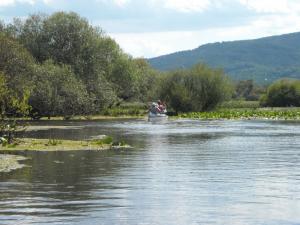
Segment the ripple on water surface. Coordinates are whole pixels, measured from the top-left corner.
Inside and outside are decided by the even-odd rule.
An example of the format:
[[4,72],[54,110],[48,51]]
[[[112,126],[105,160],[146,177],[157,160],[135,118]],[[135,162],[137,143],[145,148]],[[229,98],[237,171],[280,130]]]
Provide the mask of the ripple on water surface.
[[76,139],[104,134],[110,134],[119,139],[125,139],[135,148],[128,151],[26,153],[30,160],[24,162],[30,167],[0,175],[0,224],[113,224],[300,224],[300,123],[284,121],[219,121],[171,120],[164,123],[149,123],[143,120],[118,120],[120,121],[86,122],[55,122],[55,126],[69,126],[69,129],[56,129],[33,131],[27,132],[28,136],[40,135],[42,137],[50,135],[54,138],[65,137]]

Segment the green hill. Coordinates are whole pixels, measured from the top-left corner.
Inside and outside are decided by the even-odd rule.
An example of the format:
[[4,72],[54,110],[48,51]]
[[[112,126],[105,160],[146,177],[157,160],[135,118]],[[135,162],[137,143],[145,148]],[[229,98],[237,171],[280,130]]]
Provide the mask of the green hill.
[[230,76],[235,80],[241,80],[252,79],[258,83],[269,83],[280,78],[286,77],[293,78],[300,78],[300,32],[294,33],[251,40],[238,41],[215,43],[203,45],[193,50],[183,51],[170,54],[149,59],[149,63],[156,69],[164,71],[182,68],[188,68],[198,63],[204,63],[215,68],[222,68]]

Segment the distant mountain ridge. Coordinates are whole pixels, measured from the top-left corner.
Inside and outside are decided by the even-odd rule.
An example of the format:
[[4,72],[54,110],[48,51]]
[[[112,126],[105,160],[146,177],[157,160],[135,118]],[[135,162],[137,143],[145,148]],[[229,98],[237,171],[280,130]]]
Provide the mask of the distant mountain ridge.
[[170,54],[148,59],[149,63],[156,69],[164,71],[182,68],[189,68],[198,63],[204,63],[214,68],[223,68],[226,74],[227,74],[235,80],[241,80],[252,79],[258,83],[269,83],[275,80],[286,77],[291,78],[300,78],[300,32],[294,33],[249,40],[235,41],[207,44],[201,46],[195,49],[191,50],[177,52]]

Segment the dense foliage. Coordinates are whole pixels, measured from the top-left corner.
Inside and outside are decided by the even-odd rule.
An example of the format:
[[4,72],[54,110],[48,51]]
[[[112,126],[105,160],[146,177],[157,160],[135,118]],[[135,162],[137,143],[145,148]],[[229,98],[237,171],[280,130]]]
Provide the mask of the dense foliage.
[[70,66],[62,65],[63,66],[54,65],[51,61],[47,61],[40,65],[35,66],[35,75],[33,79],[34,83],[32,92],[29,99],[29,103],[32,108],[31,113],[32,117],[43,115],[48,116],[63,115],[66,117],[78,114],[84,115],[92,112],[91,107],[92,103],[87,91],[83,83],[78,81]]
[[189,70],[180,70],[168,73],[163,79],[160,91],[160,97],[165,100],[170,107],[177,112],[200,111],[211,110],[224,100],[230,98],[232,94],[232,88],[231,84],[228,79],[221,70],[213,70],[202,64],[198,64]]
[[26,92],[29,96],[29,103],[31,107],[30,115],[35,118],[43,116],[52,116],[61,115],[68,117],[75,115],[95,114],[126,101],[147,101],[154,86],[157,73],[152,69],[144,59],[135,59],[124,53],[115,41],[109,37],[99,28],[91,26],[87,20],[74,13],[57,12],[49,16],[40,14],[30,16],[24,20],[16,19],[10,24],[0,23],[0,68],[10,93],[15,93],[17,97],[21,97]]
[[235,83],[235,91],[233,97],[235,99],[250,101],[255,101],[259,100],[260,96],[264,93],[266,88],[262,86],[258,85],[253,82],[253,80],[242,80]]
[[3,72],[0,72],[0,143],[3,145],[12,143],[15,133],[21,127],[17,126],[17,125],[15,120],[8,120],[6,116],[13,115],[24,116],[28,115],[30,108],[28,104],[28,98],[29,96],[28,91],[25,91],[20,95],[8,87],[8,83],[5,76]]
[[284,35],[264,38],[254,40],[226,42],[209,44],[204,45],[192,50],[178,52],[171,54],[150,59],[149,60],[150,64],[155,68],[163,71],[184,68],[189,68],[198,63],[205,63],[214,68],[223,68],[226,73],[234,80],[246,80],[251,79],[260,84],[269,84],[278,79],[283,77],[296,78],[300,78],[300,33],[293,33]]
[[280,107],[294,106],[299,107],[300,105],[300,80],[299,80],[283,79],[285,80],[280,80],[275,82],[271,85],[268,87],[266,95],[262,96],[261,99],[261,103],[263,106]]

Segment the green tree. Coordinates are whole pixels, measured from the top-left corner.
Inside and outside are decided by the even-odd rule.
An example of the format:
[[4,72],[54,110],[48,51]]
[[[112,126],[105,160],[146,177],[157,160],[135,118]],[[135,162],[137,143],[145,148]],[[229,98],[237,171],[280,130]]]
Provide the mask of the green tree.
[[9,98],[10,97],[9,92],[6,81],[5,76],[1,71],[0,73],[0,102],[1,118],[5,116],[6,112],[7,105],[8,105],[10,101]]
[[112,71],[108,78],[110,82],[112,82],[115,88],[118,97],[124,100],[128,100],[132,98],[136,95],[137,91],[137,80],[135,68],[131,58],[124,54],[125,55],[123,55],[116,59],[115,63],[113,65]]
[[1,19],[0,22],[0,32],[4,32],[5,28],[5,25],[3,21]]
[[49,55],[48,44],[49,40],[46,35],[44,29],[45,20],[47,19],[47,16],[43,14],[33,14],[28,17],[23,23],[18,22],[14,22],[13,26],[18,27],[17,30],[19,30],[18,35],[16,35],[17,39],[29,50],[32,55],[37,61],[41,63],[49,58],[51,58],[50,53]]
[[286,79],[282,79],[284,80],[278,80],[268,87],[266,95],[262,96],[261,101],[261,105],[266,106],[277,107],[300,106],[300,80]]
[[84,48],[89,44],[90,39],[92,39],[95,31],[88,23],[85,19],[81,18],[78,14],[74,13],[69,13],[59,12],[53,14],[44,21],[43,34],[46,42],[45,46],[49,55],[54,61],[56,63],[61,63],[71,65],[75,65],[79,62],[80,64],[80,57],[83,52]]
[[179,71],[173,71],[168,74],[160,81],[159,90],[158,90],[160,94],[159,98],[160,98],[167,102],[168,106],[169,106],[177,112],[180,111],[185,112],[183,111],[188,111],[192,110],[190,95],[189,91],[187,88],[185,80],[187,71],[183,71],[177,70]]
[[254,101],[259,99],[259,97],[267,90],[262,86],[260,86],[254,83],[253,80],[240,80],[242,81],[238,81],[235,86],[235,92],[233,96],[236,99],[243,99],[249,101]]
[[15,116],[21,116],[27,116],[30,109],[28,102],[29,92],[25,91],[21,97],[17,96],[15,92],[9,89],[6,79],[6,77],[3,72],[0,72],[0,129],[0,136],[1,138],[0,143],[3,144],[8,143],[12,143],[14,139],[15,134],[19,127],[16,122]]
[[35,85],[31,95],[29,99],[29,102],[32,107],[32,111],[31,113],[33,117],[37,116],[52,116],[61,115],[68,117],[75,115],[82,115],[87,114],[91,112],[91,100],[86,90],[84,85],[77,80],[74,74],[69,66],[64,65],[58,66],[59,65],[54,65],[52,61],[47,61],[42,65],[37,65],[35,68],[35,74],[34,81]]
[[76,76],[79,79],[86,85],[90,97],[95,99],[93,102],[94,109],[98,112],[101,108],[110,106],[117,99],[113,89],[113,85],[109,84],[107,81],[110,77],[113,66],[115,62],[121,53],[119,46],[110,38],[104,35],[101,29],[92,27],[87,21],[75,13],[58,12],[50,16],[40,15],[31,15],[25,22],[19,39],[29,50],[39,62],[43,62],[48,59],[52,59],[55,64],[61,64],[70,65]]
[[232,93],[232,87],[230,82],[221,70],[215,70],[211,69],[204,65],[199,64],[189,70],[182,70],[174,71],[167,75],[163,80],[160,88],[161,92],[160,97],[166,100],[169,106],[171,106],[176,112],[199,111],[211,110],[223,101],[230,97]]
[[[135,59],[124,53],[117,43],[103,32],[100,28],[91,26],[87,20],[74,13],[57,12],[51,15],[35,14],[30,16],[25,20],[16,19],[10,24],[0,24],[0,69],[4,72],[7,79],[8,88],[16,91],[20,97],[28,90],[30,94],[30,103],[33,108],[32,113],[38,115],[71,115],[80,113],[96,113],[125,101],[147,101],[157,93],[156,88],[158,81],[158,73],[151,68],[144,59]],[[82,107],[84,101],[90,103]]]
[[136,74],[136,92],[135,96],[136,100],[143,102],[152,101],[154,97],[155,98],[158,98],[157,93],[156,87],[160,86],[159,85],[159,77],[163,76],[163,75],[153,69],[145,59],[141,58],[137,58],[132,61],[134,64],[135,69],[134,70]]
[[15,91],[20,97],[24,92],[24,90],[31,86],[31,79],[33,72],[34,59],[32,57],[30,53],[15,40],[9,37],[2,33],[0,33],[0,70],[5,74],[7,82],[8,88]]

